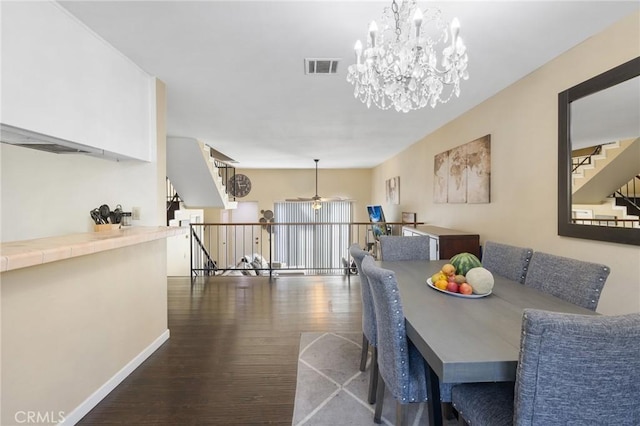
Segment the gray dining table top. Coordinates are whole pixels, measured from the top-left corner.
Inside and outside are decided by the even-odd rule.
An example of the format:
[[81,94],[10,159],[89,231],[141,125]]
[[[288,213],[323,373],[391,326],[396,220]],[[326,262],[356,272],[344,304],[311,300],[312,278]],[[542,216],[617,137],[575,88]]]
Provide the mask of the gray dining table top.
[[481,298],[462,298],[440,292],[428,286],[425,281],[436,273],[447,260],[433,261],[382,261],[377,263],[383,268],[394,271],[397,280],[406,321],[407,334],[439,378],[440,382],[447,383],[514,381],[520,346],[522,316],[524,308],[531,308],[580,314],[596,314],[591,311],[508,279],[494,275],[495,283],[491,294]]

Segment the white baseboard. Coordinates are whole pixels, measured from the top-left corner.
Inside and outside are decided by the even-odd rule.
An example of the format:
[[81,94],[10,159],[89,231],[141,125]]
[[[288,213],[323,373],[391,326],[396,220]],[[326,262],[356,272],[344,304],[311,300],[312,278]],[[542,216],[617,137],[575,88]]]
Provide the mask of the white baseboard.
[[98,389],[72,411],[66,415],[64,420],[57,425],[74,425],[78,422],[130,374],[161,346],[164,342],[168,340],[170,336],[170,332],[168,328],[146,348],[135,357]]

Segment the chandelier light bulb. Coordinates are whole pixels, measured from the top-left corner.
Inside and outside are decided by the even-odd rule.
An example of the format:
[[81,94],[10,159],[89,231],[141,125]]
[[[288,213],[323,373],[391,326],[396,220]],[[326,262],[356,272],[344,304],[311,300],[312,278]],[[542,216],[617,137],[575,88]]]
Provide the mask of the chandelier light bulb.
[[348,67],[347,81],[354,86],[353,95],[370,108],[372,104],[381,109],[385,110],[393,107],[397,111],[407,112],[428,106],[435,107],[439,103],[446,103],[454,96],[459,97],[461,81],[468,79],[468,57],[464,43],[459,35],[460,31],[460,22],[455,18],[449,23],[443,19],[440,10],[432,8],[420,9],[417,4],[417,0],[392,0],[392,5],[384,9],[381,19],[377,21],[380,25],[373,21],[369,24],[367,46],[355,43],[356,63]]
[[370,25],[369,26],[369,34],[371,42],[371,48],[375,47],[375,43],[376,35],[378,31],[378,29],[377,25],[375,21],[371,21]]
[[360,65],[361,60],[362,48],[363,47],[361,41],[359,40],[357,40],[354,47],[356,58],[356,64],[359,65]]
[[420,27],[422,23],[423,19],[423,14],[420,8],[416,8],[416,10],[413,17],[413,21],[415,25],[416,29],[416,39],[418,39],[420,35]]
[[455,45],[457,40],[459,36],[460,26],[459,20],[456,18],[454,18],[451,23],[451,28],[452,44]]

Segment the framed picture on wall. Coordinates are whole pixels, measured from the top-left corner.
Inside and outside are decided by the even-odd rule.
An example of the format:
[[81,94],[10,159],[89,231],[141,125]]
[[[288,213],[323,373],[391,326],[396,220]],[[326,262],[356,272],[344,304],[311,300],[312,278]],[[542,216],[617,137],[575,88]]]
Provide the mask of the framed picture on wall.
[[416,227],[417,218],[417,214],[414,212],[402,212],[402,222],[405,224],[411,225],[414,227]]
[[491,136],[487,135],[463,145],[458,146],[434,156],[434,186],[433,195],[434,203],[490,203],[491,148]]
[[397,176],[386,180],[385,184],[386,192],[386,201],[388,204],[392,204],[396,205],[400,204],[400,178],[401,177]]

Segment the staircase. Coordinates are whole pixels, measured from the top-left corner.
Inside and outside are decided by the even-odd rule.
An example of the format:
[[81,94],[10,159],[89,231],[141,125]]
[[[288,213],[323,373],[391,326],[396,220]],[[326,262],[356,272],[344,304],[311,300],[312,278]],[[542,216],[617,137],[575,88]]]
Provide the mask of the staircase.
[[[591,212],[591,218],[617,219],[619,223],[610,226],[638,226],[638,220],[640,216],[639,197],[636,188],[640,191],[640,184],[636,182],[638,173],[640,154],[640,137],[603,145],[592,153],[579,158],[574,155],[573,162],[579,164],[575,169],[572,176],[572,201],[574,213],[581,212]],[[601,224],[594,220],[593,224]]]
[[230,167],[211,156],[212,149],[197,139],[189,138],[169,137],[167,141],[167,176],[176,190],[185,206],[189,208],[216,208],[233,209],[237,208],[237,202],[230,199],[225,187],[227,172]]
[[613,194],[613,197],[616,205],[625,209],[627,215],[640,216],[640,175],[636,175],[632,180]]
[[600,204],[615,191],[627,183],[634,176],[638,174],[638,158],[640,158],[640,138],[636,138],[603,145],[600,154],[591,156],[591,164],[581,166],[573,173],[572,186],[572,198],[574,204]]
[[181,201],[179,196],[177,192],[167,177],[166,182],[166,202],[167,222],[167,226],[171,226],[170,225],[171,220],[175,219],[175,212],[181,209]]

